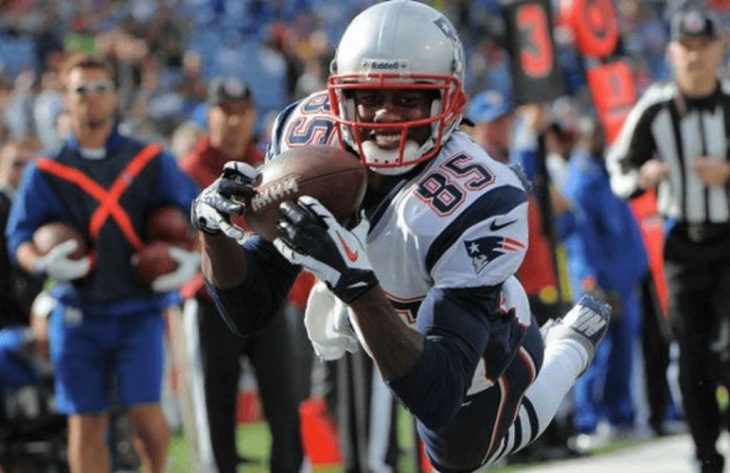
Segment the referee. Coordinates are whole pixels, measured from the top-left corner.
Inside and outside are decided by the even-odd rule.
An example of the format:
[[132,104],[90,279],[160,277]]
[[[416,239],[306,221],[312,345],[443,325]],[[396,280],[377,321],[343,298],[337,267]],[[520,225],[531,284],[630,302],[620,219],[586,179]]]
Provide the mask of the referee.
[[716,75],[724,54],[719,22],[698,9],[683,9],[674,14],[667,53],[675,72],[673,83],[652,85],[631,112],[608,157],[614,191],[625,198],[657,186],[659,210],[667,220],[667,231],[664,251],[665,271],[669,289],[670,317],[673,331],[680,347],[679,378],[685,414],[696,449],[696,472],[718,473],[723,471],[724,459],[715,446],[720,430],[721,418],[715,392],[718,384],[730,385],[730,236],[730,165],[728,158],[730,127],[730,85],[721,81]]

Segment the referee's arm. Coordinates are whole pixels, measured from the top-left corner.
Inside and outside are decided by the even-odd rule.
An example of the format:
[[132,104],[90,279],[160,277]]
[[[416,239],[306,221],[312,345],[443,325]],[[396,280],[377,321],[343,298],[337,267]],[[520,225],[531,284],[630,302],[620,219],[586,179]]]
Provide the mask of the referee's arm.
[[607,167],[611,176],[611,186],[615,194],[623,198],[629,198],[642,192],[647,187],[645,182],[642,182],[641,173],[642,167],[646,164],[649,168],[654,162],[663,167],[667,166],[655,159],[657,147],[651,129],[651,123],[654,115],[653,104],[640,101],[634,107],[626,119],[620,133],[609,150],[606,159]]

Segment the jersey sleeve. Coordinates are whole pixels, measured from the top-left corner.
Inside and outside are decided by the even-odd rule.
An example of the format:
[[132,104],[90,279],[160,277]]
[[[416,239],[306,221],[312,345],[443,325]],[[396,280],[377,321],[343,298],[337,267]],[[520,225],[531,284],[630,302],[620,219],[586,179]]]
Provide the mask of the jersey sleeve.
[[525,256],[528,244],[527,196],[523,188],[510,185],[505,185],[489,190],[472,203],[463,213],[450,222],[432,244],[426,257],[426,265],[436,287],[443,288],[497,286],[516,272]]
[[274,158],[285,151],[299,147],[315,145],[323,145],[338,146],[339,142],[336,138],[335,123],[330,112],[329,98],[326,91],[319,91],[291,104],[277,115],[271,130],[271,141],[267,149],[266,161]]
[[263,329],[276,312],[282,308],[300,268],[291,264],[280,255],[272,244],[253,234],[243,245],[248,261],[248,273],[244,282],[237,287],[225,290],[218,289],[206,280],[206,285],[224,320],[231,330],[239,336],[253,335]]

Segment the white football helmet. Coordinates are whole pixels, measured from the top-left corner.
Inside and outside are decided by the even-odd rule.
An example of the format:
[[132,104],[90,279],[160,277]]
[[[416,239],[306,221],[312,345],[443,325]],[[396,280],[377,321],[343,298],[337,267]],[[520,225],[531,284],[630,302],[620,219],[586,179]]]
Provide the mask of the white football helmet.
[[[466,101],[463,88],[464,56],[462,45],[454,27],[443,14],[427,5],[409,0],[392,0],[369,7],[352,20],[342,37],[331,65],[331,73],[328,79],[328,91],[341,145],[347,144],[358,152],[365,165],[377,172],[392,175],[401,174],[413,168],[416,164],[433,157],[460,122]],[[346,91],[354,89],[414,89],[435,91],[438,98],[432,101],[430,116],[420,120],[382,123],[366,123],[358,121],[354,99]],[[398,149],[382,150],[362,135],[376,128],[381,130],[389,128],[400,131],[400,145]],[[407,139],[410,127],[431,125],[431,134],[424,144]]]

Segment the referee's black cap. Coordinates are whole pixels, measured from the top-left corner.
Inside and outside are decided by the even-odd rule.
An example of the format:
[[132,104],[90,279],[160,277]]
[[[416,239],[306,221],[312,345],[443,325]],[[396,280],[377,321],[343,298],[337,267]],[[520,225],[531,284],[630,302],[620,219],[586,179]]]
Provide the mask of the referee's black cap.
[[716,19],[710,14],[696,8],[690,8],[688,9],[681,9],[674,14],[671,25],[671,36],[672,40],[678,40],[690,37],[705,37],[714,40],[719,38],[719,25]]

